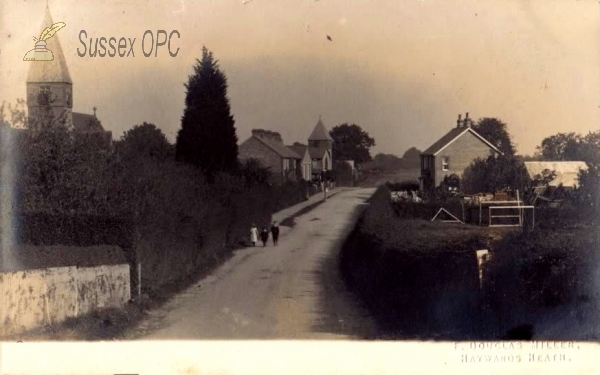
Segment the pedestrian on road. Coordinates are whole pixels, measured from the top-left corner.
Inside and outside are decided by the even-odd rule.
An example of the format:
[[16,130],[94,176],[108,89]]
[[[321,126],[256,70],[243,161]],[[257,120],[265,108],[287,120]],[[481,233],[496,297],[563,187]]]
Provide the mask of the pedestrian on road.
[[322,187],[325,201],[327,198],[327,193],[328,191],[327,182],[323,182],[322,185]]
[[268,240],[269,234],[269,232],[267,228],[265,227],[263,227],[260,235],[261,239],[261,240],[263,243],[263,247],[265,247]]
[[258,242],[258,230],[255,224],[252,224],[250,231],[250,238],[252,245],[252,246],[256,246],[256,242]]
[[271,230],[273,242],[276,247],[278,243],[279,231],[279,226],[277,222],[278,221],[274,221],[271,227]]

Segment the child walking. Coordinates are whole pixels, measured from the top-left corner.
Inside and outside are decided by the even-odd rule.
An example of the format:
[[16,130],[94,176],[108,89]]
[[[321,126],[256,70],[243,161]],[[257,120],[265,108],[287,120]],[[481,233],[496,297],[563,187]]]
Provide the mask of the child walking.
[[261,240],[263,243],[263,247],[266,247],[266,244],[268,240],[269,234],[269,232],[266,227],[263,227],[260,235],[261,239]]
[[271,230],[273,242],[276,247],[278,243],[279,231],[279,226],[277,222],[278,221],[274,221],[271,227]]
[[256,242],[258,242],[258,232],[257,228],[255,224],[252,224],[250,231],[250,238],[252,245],[252,246],[256,246]]

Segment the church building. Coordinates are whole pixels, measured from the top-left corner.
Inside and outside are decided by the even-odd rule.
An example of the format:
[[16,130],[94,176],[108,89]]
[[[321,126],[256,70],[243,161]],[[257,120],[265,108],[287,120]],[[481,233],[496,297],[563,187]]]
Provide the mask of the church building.
[[[73,130],[74,135],[96,140],[108,146],[112,141],[112,132],[105,131],[96,115],[97,108],[93,108],[95,114],[89,114],[73,112],[73,84],[62,49],[59,39],[59,33],[46,40],[48,50],[52,51],[54,59],[50,61],[31,61],[27,79],[27,101],[29,129],[34,130],[43,123],[51,120],[63,124]],[[45,28],[54,24],[48,7],[46,7],[45,16],[41,27],[40,34]]]

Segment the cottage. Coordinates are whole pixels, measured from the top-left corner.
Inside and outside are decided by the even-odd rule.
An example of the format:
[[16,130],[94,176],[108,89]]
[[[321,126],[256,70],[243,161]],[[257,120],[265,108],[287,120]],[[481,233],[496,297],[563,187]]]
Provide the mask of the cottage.
[[238,149],[240,160],[256,159],[263,167],[269,169],[273,183],[281,183],[287,181],[297,181],[301,176],[301,172],[298,167],[302,159],[295,151],[283,144],[282,138],[279,133],[261,129],[252,129],[252,136],[241,144]]
[[312,160],[307,145],[297,142],[296,141],[293,145],[287,146],[291,149],[298,155],[302,158],[298,162],[297,168],[301,173],[301,178],[307,181],[311,180],[312,176]]
[[472,127],[473,122],[466,113],[465,120],[461,120],[461,115],[458,116],[457,125],[445,135],[427,149],[420,155],[421,161],[421,175],[419,179],[421,190],[429,190],[439,186],[446,176],[450,176],[454,174],[459,177],[462,177],[463,172],[476,158],[486,158],[492,155],[502,155],[501,151],[479,134]]
[[333,140],[320,118],[308,139],[308,150],[312,163],[312,178],[320,178],[327,172],[332,170],[333,158],[332,150]]

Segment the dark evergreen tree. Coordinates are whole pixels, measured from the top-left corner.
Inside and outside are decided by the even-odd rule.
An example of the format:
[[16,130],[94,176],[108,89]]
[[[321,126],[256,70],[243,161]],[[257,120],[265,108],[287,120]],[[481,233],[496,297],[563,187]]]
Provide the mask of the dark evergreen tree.
[[185,87],[187,88],[184,113],[182,119],[182,126],[177,135],[176,148],[176,156],[177,160],[195,165],[203,170],[207,176],[212,177],[216,172],[225,171],[231,171],[236,168],[238,152],[236,131],[233,118],[231,114],[229,100],[227,96],[227,80],[224,74],[219,69],[218,61],[213,58],[213,54],[204,46],[202,52],[202,59],[197,61],[194,71]]

